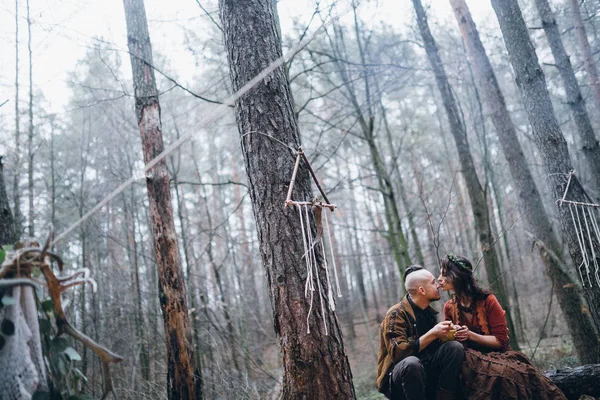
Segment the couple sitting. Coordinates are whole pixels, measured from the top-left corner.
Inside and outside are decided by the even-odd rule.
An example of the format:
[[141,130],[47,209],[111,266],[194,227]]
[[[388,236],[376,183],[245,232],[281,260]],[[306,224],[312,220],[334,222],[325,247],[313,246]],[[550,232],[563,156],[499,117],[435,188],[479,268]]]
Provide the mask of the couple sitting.
[[[524,354],[511,350],[509,346],[508,330],[502,307],[492,293],[479,287],[473,275],[473,268],[470,260],[450,254],[441,260],[441,274],[437,281],[430,272],[419,266],[412,266],[407,269],[404,279],[407,295],[388,311],[380,327],[380,347],[378,358],[377,389],[392,400],[458,399],[566,399],[562,393],[550,380],[539,373]],[[444,321],[437,324],[436,311],[429,304],[440,299],[439,288],[448,291],[453,291],[456,295],[444,305]]]

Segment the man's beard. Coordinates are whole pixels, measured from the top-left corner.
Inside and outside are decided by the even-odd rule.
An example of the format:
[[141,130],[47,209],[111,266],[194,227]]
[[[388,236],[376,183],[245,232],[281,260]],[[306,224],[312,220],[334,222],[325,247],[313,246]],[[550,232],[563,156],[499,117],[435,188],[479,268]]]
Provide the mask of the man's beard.
[[439,291],[437,297],[433,298],[428,299],[430,300],[428,301],[433,302],[440,300],[441,299],[441,295],[439,293]]

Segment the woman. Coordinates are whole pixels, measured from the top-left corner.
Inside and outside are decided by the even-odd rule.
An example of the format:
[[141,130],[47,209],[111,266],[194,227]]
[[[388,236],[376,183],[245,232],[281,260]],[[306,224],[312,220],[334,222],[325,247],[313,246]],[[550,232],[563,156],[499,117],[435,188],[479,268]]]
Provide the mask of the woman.
[[453,322],[456,330],[455,339],[463,343],[466,350],[466,359],[463,365],[461,377],[464,395],[469,399],[566,399],[563,393],[547,378],[539,373],[524,354],[511,349],[509,345],[509,335],[504,311],[496,298],[491,292],[480,287],[473,276],[473,267],[469,260],[450,253],[441,260],[441,272],[439,282],[443,290],[454,292],[454,296],[444,304],[444,318]]

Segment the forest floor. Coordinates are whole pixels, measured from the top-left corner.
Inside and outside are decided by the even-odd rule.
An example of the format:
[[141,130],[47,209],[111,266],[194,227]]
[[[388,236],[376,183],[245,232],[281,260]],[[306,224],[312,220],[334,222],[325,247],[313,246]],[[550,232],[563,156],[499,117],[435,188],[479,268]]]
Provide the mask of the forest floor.
[[[351,367],[357,398],[362,400],[373,399],[381,400],[386,398],[376,391],[375,385],[377,366],[377,352],[379,348],[379,335],[378,335],[380,320],[386,311],[380,311],[377,316],[375,310],[369,310],[368,322],[360,321],[355,321],[355,330],[356,336],[353,340],[347,335],[348,330],[346,326],[342,325],[342,330],[344,334],[344,343]],[[570,336],[544,338],[538,342],[539,338],[530,338],[530,344],[522,343],[520,350],[533,360],[534,365],[541,371],[553,370],[559,368],[579,366],[579,361],[573,351]],[[532,357],[535,349],[535,355]]]

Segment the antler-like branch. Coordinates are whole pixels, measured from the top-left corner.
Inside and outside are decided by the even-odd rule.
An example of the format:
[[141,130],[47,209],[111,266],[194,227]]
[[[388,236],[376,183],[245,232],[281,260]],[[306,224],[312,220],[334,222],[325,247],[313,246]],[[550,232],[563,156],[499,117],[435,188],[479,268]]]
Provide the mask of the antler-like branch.
[[[123,361],[123,357],[112,352],[72,326],[66,318],[61,301],[61,293],[73,286],[89,282],[95,292],[97,286],[95,281],[90,276],[90,269],[84,268],[76,271],[69,276],[57,278],[50,265],[55,262],[61,272],[64,264],[60,257],[48,250],[52,232],[42,249],[37,243],[29,247],[15,246],[15,250],[10,259],[4,263],[0,269],[0,289],[23,285],[27,285],[37,288],[36,283],[30,278],[33,268],[39,268],[45,279],[49,294],[52,300],[53,309],[59,334],[67,334],[80,342],[98,356],[102,363],[103,383],[103,399],[113,390],[109,367],[109,363],[117,363]],[[10,275],[11,279],[1,279]],[[17,276],[13,280],[12,276]]]
[[11,288],[17,286],[30,286],[35,289],[39,288],[38,287],[38,286],[35,282],[30,279],[26,278],[16,278],[14,279],[1,279],[0,282],[0,289],[4,289]]

